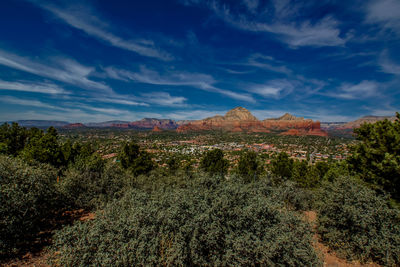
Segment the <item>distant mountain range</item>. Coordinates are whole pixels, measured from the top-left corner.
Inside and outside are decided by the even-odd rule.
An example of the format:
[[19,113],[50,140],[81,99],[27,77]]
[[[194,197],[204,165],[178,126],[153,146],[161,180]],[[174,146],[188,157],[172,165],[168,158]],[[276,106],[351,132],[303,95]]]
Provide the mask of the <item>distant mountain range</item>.
[[238,107],[227,112],[224,116],[218,115],[201,120],[195,121],[179,126],[176,131],[181,132],[201,131],[212,130],[220,130],[234,132],[264,132],[279,131],[281,135],[310,135],[327,136],[327,132],[320,129],[320,123],[307,119],[301,117],[297,117],[287,113],[278,118],[266,119],[261,121],[251,114],[251,112],[242,107]]
[[167,119],[145,118],[134,122],[116,120],[103,122],[89,123],[72,123],[64,121],[38,120],[21,120],[15,121],[20,125],[26,127],[33,127],[46,128],[52,126],[59,128],[71,129],[80,128],[117,128],[128,129],[149,130],[154,129],[155,131],[170,130],[176,130],[179,132],[213,130],[221,130],[237,132],[269,132],[272,130],[280,130],[282,134],[297,135],[326,135],[326,131],[344,131],[353,129],[359,127],[364,123],[373,123],[381,120],[388,119],[393,121],[397,118],[393,116],[365,116],[352,122],[324,122],[314,121],[301,117],[297,117],[288,113],[278,118],[271,118],[259,120],[246,109],[242,107],[237,107],[227,112],[224,116],[218,115],[200,120],[182,120],[178,121]]
[[[14,122],[18,123],[20,126],[29,127],[38,127],[40,128],[53,126],[54,127],[62,127],[70,123],[65,121],[60,121],[42,120],[19,120]],[[11,123],[13,122],[9,122],[7,123]]]

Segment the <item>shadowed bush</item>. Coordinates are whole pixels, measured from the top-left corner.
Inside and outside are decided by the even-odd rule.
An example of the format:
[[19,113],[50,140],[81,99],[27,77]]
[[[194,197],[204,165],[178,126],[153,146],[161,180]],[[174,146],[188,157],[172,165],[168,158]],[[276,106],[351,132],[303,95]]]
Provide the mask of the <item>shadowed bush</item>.
[[273,200],[266,193],[270,192],[270,188],[265,188],[261,183],[245,185],[226,182],[216,183],[208,178],[203,178],[186,188],[170,189],[149,194],[133,189],[120,200],[110,204],[104,211],[98,212],[95,220],[85,223],[78,223],[57,233],[55,237],[54,250],[59,251],[54,261],[63,266],[186,266],[263,266],[281,265],[290,266],[319,266],[320,262],[311,244],[311,228],[294,213],[285,209],[279,201]]
[[389,266],[393,266],[400,263],[400,213],[396,210],[390,208],[386,199],[376,195],[374,191],[349,179],[343,178],[339,178],[332,184],[326,184],[324,187],[320,197],[322,201],[319,205],[318,230],[323,241],[342,255],[349,259],[355,259],[365,262],[371,260]]
[[64,206],[72,208],[80,208],[91,209],[103,205],[109,201],[121,196],[129,178],[126,172],[118,165],[108,162],[104,162],[98,155],[94,154],[83,163],[78,163],[70,167],[61,178],[58,188],[64,199]]
[[58,204],[57,196],[57,192],[54,186],[57,178],[56,171],[49,166],[43,164],[33,167],[17,159],[9,158],[5,156],[0,156],[0,259],[14,253],[17,253],[21,246],[28,242],[41,228],[42,223]]

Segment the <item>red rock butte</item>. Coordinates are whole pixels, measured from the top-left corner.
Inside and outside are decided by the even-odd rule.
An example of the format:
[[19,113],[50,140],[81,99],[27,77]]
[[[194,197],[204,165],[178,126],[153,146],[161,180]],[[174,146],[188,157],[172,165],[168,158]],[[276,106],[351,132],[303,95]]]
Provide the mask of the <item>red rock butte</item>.
[[232,132],[271,132],[272,130],[279,131],[283,131],[281,135],[297,135],[301,136],[306,135],[327,136],[327,133],[320,128],[320,121],[315,122],[310,119],[305,119],[301,117],[296,117],[287,113],[279,118],[267,119],[261,121],[251,114],[251,112],[242,107],[238,107],[229,111],[223,116],[218,115],[201,120],[195,121],[182,125],[177,128],[177,132],[181,133],[193,131],[222,130]]

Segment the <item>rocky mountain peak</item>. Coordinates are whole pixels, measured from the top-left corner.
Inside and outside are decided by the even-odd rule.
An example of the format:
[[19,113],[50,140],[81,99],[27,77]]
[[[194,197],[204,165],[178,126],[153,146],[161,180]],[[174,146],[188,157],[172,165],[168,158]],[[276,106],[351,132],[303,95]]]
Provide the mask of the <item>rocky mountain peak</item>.
[[224,117],[225,119],[231,121],[231,120],[246,121],[257,121],[257,119],[256,117],[252,115],[250,111],[242,107],[237,107],[227,112]]
[[297,117],[288,113],[285,113],[284,115],[278,118],[278,120],[302,120],[305,118],[301,117]]

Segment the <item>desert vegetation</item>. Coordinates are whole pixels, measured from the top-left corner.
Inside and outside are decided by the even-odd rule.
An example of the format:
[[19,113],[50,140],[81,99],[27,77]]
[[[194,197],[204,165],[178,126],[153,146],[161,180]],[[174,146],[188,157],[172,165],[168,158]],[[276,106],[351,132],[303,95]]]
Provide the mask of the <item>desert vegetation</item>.
[[[146,151],[139,143],[140,136],[121,142],[115,150],[116,158],[107,158],[100,152],[102,144],[81,139],[62,136],[52,127],[45,131],[34,128],[27,129],[14,124],[0,126],[0,254],[2,263],[19,256],[22,250],[37,245],[34,241],[38,234],[47,229],[49,221],[65,211],[81,209],[95,213],[94,219],[62,225],[53,234],[47,263],[57,266],[146,266],[150,265],[217,266],[322,266],[322,259],[313,245],[313,236],[316,231],[321,241],[349,261],[356,260],[363,263],[372,261],[389,267],[400,264],[399,160],[400,114],[398,120],[366,124],[356,131],[357,140],[351,148],[351,156],[346,160],[313,162],[309,160],[300,161],[283,152],[267,157],[248,149],[241,149],[232,153],[234,160],[229,160],[225,151],[215,147],[200,154],[196,158],[172,153],[163,161],[155,162],[155,152]],[[314,230],[304,218],[304,211],[317,211],[317,226]],[[174,139],[173,133],[159,133],[167,139]],[[234,134],[226,136],[222,138],[234,138]],[[281,136],[285,140],[295,137]],[[182,137],[175,133],[175,138]]]

